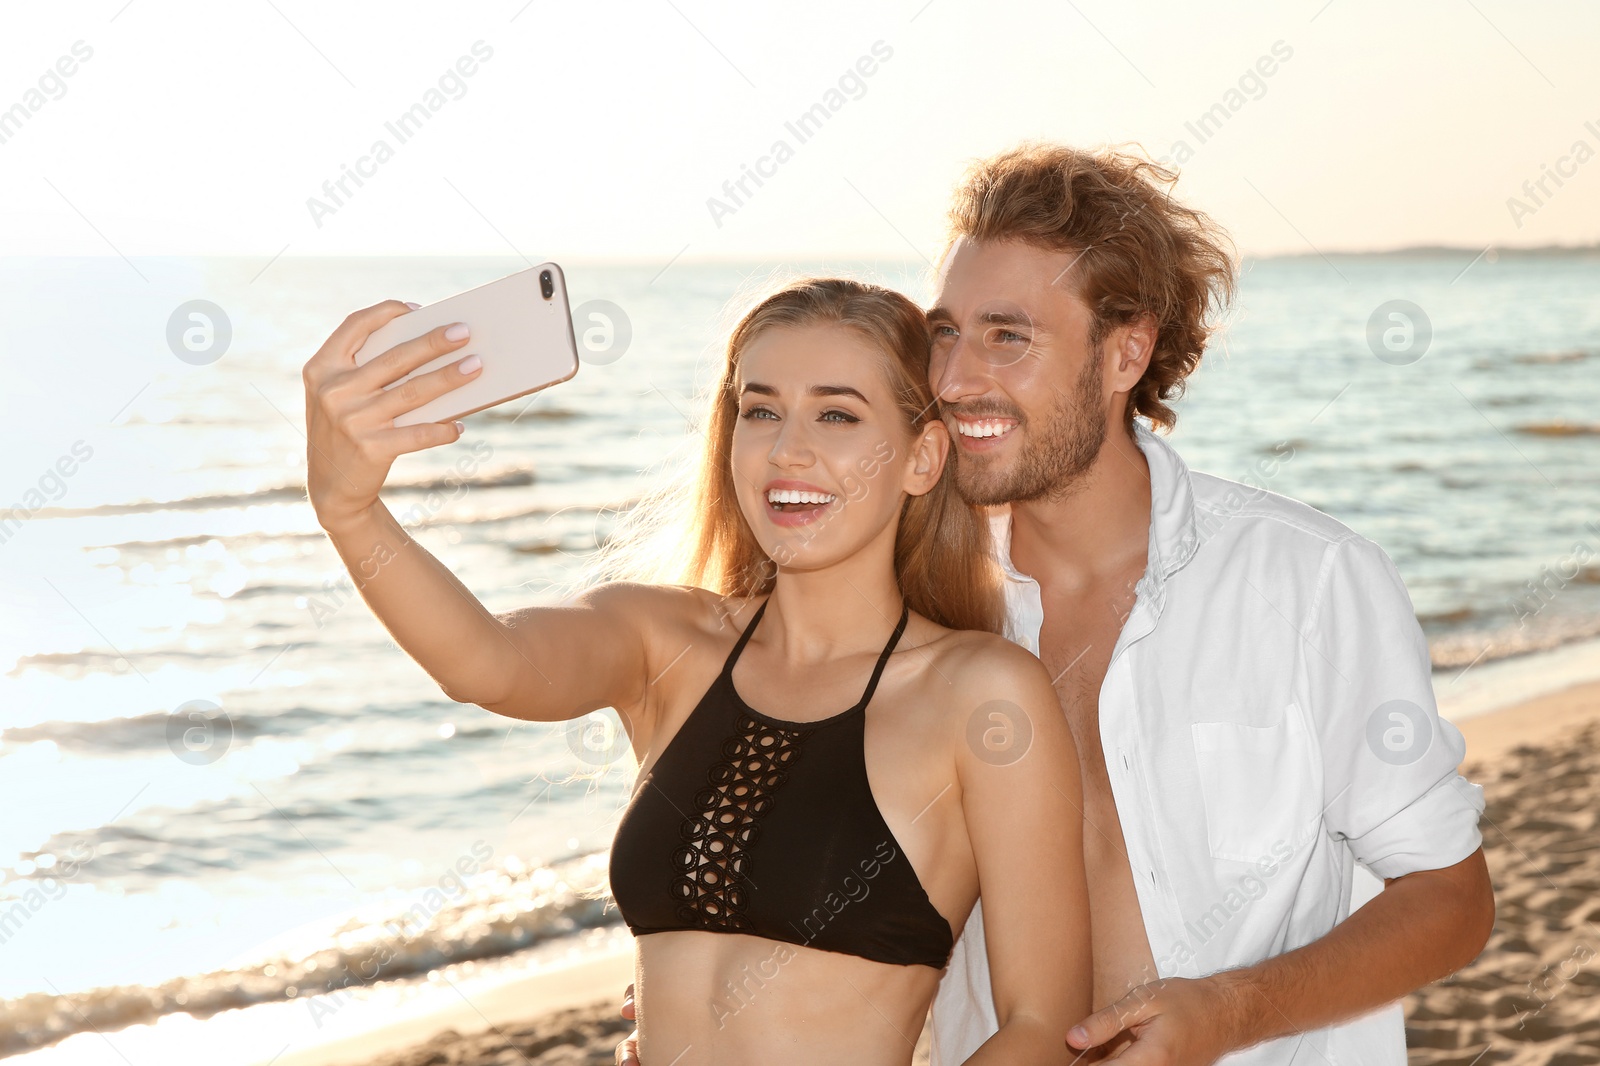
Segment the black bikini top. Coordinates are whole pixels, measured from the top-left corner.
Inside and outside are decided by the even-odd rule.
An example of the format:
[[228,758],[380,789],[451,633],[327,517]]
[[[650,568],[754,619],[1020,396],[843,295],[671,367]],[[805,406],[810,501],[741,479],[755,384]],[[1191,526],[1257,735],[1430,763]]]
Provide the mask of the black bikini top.
[[614,899],[634,935],[677,930],[741,933],[896,964],[946,965],[954,943],[950,925],[932,903],[877,806],[869,786],[864,757],[864,714],[889,655],[907,626],[907,604],[859,702],[844,712],[812,722],[789,722],[766,716],[744,702],[731,683],[734,665],[771,598],[752,617],[720,673],[636,789],[614,836],[609,869]]

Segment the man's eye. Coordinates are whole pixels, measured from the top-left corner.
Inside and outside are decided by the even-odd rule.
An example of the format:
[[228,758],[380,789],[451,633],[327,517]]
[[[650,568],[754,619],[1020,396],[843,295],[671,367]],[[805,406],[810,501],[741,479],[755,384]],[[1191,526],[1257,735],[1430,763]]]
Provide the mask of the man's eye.
[[941,336],[952,337],[956,335],[956,327],[946,324],[934,326],[934,332],[935,336]]
[[1026,338],[1015,332],[1007,330],[997,330],[994,335],[997,339],[1003,343],[1011,343],[1025,340]]

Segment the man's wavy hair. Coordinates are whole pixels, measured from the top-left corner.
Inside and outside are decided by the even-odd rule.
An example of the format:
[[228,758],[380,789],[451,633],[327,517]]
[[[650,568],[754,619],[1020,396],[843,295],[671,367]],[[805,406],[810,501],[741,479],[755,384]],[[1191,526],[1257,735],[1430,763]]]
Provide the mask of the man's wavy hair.
[[1078,291],[1094,315],[1089,340],[1096,349],[1112,329],[1149,313],[1159,328],[1148,368],[1130,393],[1124,424],[1130,432],[1137,414],[1170,432],[1178,416],[1168,402],[1183,395],[1186,378],[1195,370],[1214,327],[1212,317],[1232,303],[1237,267],[1229,237],[1208,215],[1174,201],[1169,194],[1177,173],[1145,158],[1111,148],[1087,151],[1056,144],[1029,142],[972,165],[958,188],[951,209],[946,255],[959,237],[985,242],[1013,240],[1078,256],[1072,268]]

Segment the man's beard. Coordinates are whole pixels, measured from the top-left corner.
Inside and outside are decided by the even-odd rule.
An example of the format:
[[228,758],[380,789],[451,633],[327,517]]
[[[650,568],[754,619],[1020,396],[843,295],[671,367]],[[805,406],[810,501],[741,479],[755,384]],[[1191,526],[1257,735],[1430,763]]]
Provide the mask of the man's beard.
[[1058,395],[1058,403],[1039,420],[1029,420],[1020,457],[1003,470],[986,457],[956,454],[956,484],[966,503],[981,506],[1037,500],[1058,501],[1081,489],[1082,479],[1099,454],[1106,438],[1107,420],[1100,394],[1103,358],[1097,347],[1094,355],[1086,365],[1069,393]]

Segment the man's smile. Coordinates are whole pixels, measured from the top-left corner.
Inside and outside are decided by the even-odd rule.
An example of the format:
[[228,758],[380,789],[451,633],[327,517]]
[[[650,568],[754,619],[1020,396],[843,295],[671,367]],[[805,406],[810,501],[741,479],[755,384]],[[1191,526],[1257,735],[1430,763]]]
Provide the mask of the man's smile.
[[1005,417],[982,417],[974,418],[957,415],[954,419],[962,447],[967,450],[985,450],[997,446],[999,442],[1007,438],[1019,424],[1019,420]]

